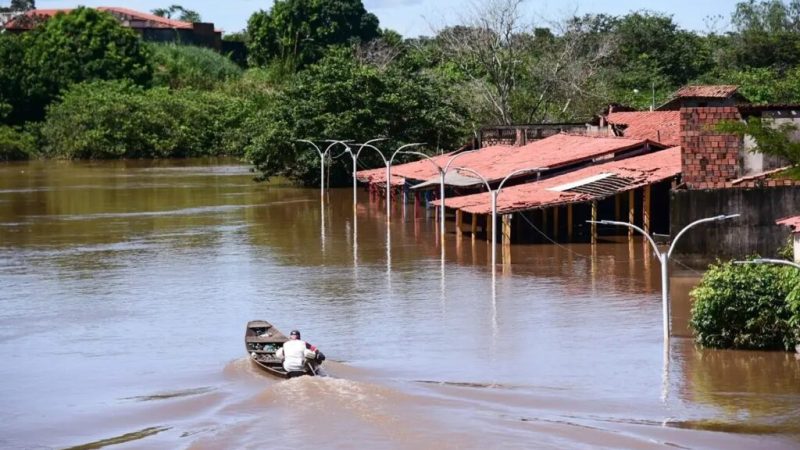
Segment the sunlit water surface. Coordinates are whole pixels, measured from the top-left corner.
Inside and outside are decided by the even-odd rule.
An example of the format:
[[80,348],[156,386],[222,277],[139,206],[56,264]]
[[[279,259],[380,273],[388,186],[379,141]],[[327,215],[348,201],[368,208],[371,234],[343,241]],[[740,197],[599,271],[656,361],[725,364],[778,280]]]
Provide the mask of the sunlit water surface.
[[[450,222],[443,259],[430,210],[396,207],[389,231],[382,203],[361,191],[355,217],[350,189],[332,190],[323,211],[318,190],[254,183],[247,168],[225,160],[78,163],[52,162],[0,164],[0,448],[97,447],[134,448],[646,448],[798,448],[800,444],[800,362],[794,354],[698,350],[690,342],[688,292],[697,281],[697,273],[672,278],[674,334],[666,367],[663,358],[658,262],[646,253],[641,242],[596,245],[531,245],[512,248],[512,263],[498,266],[494,288],[486,241],[455,238]],[[296,328],[328,354],[327,377],[280,381],[263,374],[248,361],[242,340],[246,321],[267,319],[284,331]]]

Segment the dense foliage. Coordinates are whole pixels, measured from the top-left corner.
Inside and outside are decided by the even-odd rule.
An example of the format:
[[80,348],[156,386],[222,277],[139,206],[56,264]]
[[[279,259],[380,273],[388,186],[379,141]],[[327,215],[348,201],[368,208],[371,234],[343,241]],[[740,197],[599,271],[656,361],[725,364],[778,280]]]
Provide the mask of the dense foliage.
[[201,15],[196,11],[189,9],[177,4],[173,4],[166,8],[156,8],[151,11],[154,15],[171,19],[176,19],[181,21],[194,23],[202,21]]
[[22,64],[22,82],[26,96],[24,106],[16,105],[13,113],[21,113],[27,119],[40,117],[45,107],[71,84],[89,80],[126,79],[139,84],[148,84],[152,75],[147,53],[139,37],[132,29],[124,27],[110,14],[89,8],[80,7],[66,14],[60,13],[24,35],[24,54]]
[[691,322],[697,342],[707,347],[749,349],[792,349],[797,342],[800,319],[800,302],[797,295],[800,288],[800,276],[794,268],[761,264],[735,265],[731,263],[720,263],[710,266],[700,284],[690,293],[694,300]]
[[201,156],[220,154],[240,155],[242,146],[241,127],[249,110],[247,102],[238,98],[217,93],[191,90],[172,91],[165,88],[146,89],[120,81],[98,81],[74,85],[64,96],[62,100],[48,109],[47,118],[42,127],[43,149],[48,156],[72,158],[155,158]]
[[[448,149],[459,145],[459,137],[464,135],[463,124],[467,110],[448,101],[454,96],[449,93],[450,87],[431,74],[412,65],[395,64],[383,70],[356,60],[349,49],[340,48],[331,51],[320,61],[297,75],[275,96],[272,107],[264,111],[252,128],[264,130],[248,148],[248,157],[265,174],[286,176],[297,181],[316,182],[319,171],[318,155],[306,144],[298,145],[293,140],[302,137],[324,139],[328,136],[339,136],[361,142],[380,136],[390,136],[395,140],[387,144],[389,148],[403,142],[425,142]],[[348,165],[339,160],[340,170],[333,175],[343,179]],[[365,152],[364,164],[379,162],[371,152]]]
[[228,58],[210,49],[193,46],[173,44],[149,44],[153,69],[153,85],[164,86],[174,89],[187,88],[211,90],[226,82],[232,81],[239,78],[242,73],[242,69]]
[[[722,33],[712,26],[703,33],[684,30],[670,16],[645,10],[618,16],[599,14],[567,18],[544,27],[525,21],[518,0],[476,2],[474,11],[463,11],[461,23],[439,30],[434,36],[406,39],[391,30],[381,30],[376,17],[365,9],[363,0],[278,0],[269,10],[253,13],[244,32],[227,37],[247,42],[251,65],[245,71],[212,50],[172,44],[144,44],[136,34],[108,14],[82,7],[45,21],[30,32],[18,36],[0,33],[0,125],[17,127],[4,129],[5,140],[24,132],[19,148],[27,148],[34,137],[45,155],[64,157],[140,157],[213,154],[241,154],[257,166],[263,178],[282,174],[302,183],[316,183],[319,162],[313,151],[296,144],[297,139],[347,138],[358,141],[383,136],[394,139],[381,145],[387,149],[412,141],[427,142],[427,151],[460,147],[483,125],[588,120],[612,102],[640,108],[662,104],[679,86],[690,83],[740,84],[740,92],[754,102],[800,102],[800,0],[751,0],[739,2]],[[350,169],[344,157],[333,164],[332,181],[346,180]],[[788,145],[776,145],[766,136],[767,143],[795,162],[797,150]],[[173,5],[158,12],[175,18],[188,10]],[[6,151],[4,158],[28,156],[31,151]],[[370,154],[362,159],[363,167],[381,163]]]
[[311,63],[321,58],[327,46],[373,40],[379,35],[378,20],[376,16],[367,12],[361,0],[276,0],[269,11],[258,11],[249,18],[247,30],[249,59],[253,65],[266,65],[276,60],[285,62],[293,66],[300,66]]
[[14,127],[0,125],[0,161],[23,160],[28,159],[36,154],[36,142],[33,136],[29,133]]
[[746,122],[737,121],[733,122],[723,122],[717,125],[718,130],[743,136],[749,136],[755,141],[756,145],[752,150],[786,159],[793,166],[800,165],[800,142],[793,141],[792,137],[798,130],[797,126],[790,122],[777,124],[764,123],[760,118],[749,118]]

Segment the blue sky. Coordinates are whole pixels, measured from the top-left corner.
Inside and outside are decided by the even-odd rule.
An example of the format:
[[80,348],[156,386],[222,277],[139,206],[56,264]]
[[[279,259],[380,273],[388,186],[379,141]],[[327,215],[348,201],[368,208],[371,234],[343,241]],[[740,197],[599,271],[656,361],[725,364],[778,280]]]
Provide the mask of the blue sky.
[[[702,31],[706,29],[704,18],[714,15],[723,15],[725,25],[738,0],[682,0],[656,1],[634,0],[527,0],[523,5],[527,21],[543,24],[549,20],[556,20],[576,12],[580,14],[601,12],[618,15],[634,10],[646,9],[671,14],[683,28]],[[459,22],[459,18],[468,13],[474,0],[364,0],[367,9],[377,15],[383,27],[394,29],[407,37],[432,34],[435,30],[447,25]],[[127,1],[113,0],[36,0],[37,7],[44,8],[74,7],[78,5],[93,6],[122,6],[137,10],[146,11],[176,3],[199,12],[204,20],[214,22],[218,28],[230,33],[245,28],[247,20],[252,13],[260,9],[269,9],[273,2],[269,0],[132,0]],[[0,0],[0,5],[8,4],[11,0]]]

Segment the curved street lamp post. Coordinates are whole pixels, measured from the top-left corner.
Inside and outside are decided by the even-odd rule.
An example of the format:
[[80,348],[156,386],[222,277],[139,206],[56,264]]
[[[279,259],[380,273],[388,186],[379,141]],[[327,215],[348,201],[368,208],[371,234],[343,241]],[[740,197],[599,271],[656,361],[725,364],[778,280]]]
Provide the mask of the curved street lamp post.
[[791,261],[785,260],[765,258],[755,258],[757,259],[742,261],[734,261],[734,264],[774,264],[791,266],[800,269],[800,264]]
[[384,160],[386,164],[386,213],[387,221],[390,221],[391,217],[391,166],[395,157],[400,153],[401,153],[403,149],[408,148],[424,145],[424,143],[410,143],[402,146],[395,150],[391,157],[388,161]]
[[662,314],[663,336],[665,343],[669,341],[670,329],[669,278],[668,265],[670,257],[680,237],[687,231],[697,225],[704,223],[720,221],[738,217],[741,214],[730,214],[728,215],[721,215],[697,220],[687,225],[679,232],[671,243],[667,251],[661,252],[652,237],[641,228],[633,224],[626,222],[603,220],[597,221],[587,220],[588,223],[594,223],[602,225],[607,225],[624,226],[633,229],[646,237],[654,252],[658,258],[661,265],[662,291]]
[[320,181],[321,185],[321,197],[324,198],[325,184],[325,159],[329,152],[331,148],[337,144],[343,145],[349,149],[346,143],[351,142],[350,140],[326,140],[323,142],[329,142],[329,144],[323,152],[313,141],[305,139],[300,139],[296,141],[306,143],[312,145],[319,155],[320,156],[321,174],[320,172],[321,177]]
[[375,146],[369,143],[376,141],[376,139],[366,142],[368,143],[361,144],[359,150],[356,154],[355,159],[364,147],[370,148],[376,151],[380,156],[386,167],[386,209],[387,221],[389,221],[391,217],[391,181],[390,183],[391,175],[391,165],[394,159],[403,149],[423,145],[425,143],[413,143],[404,145],[395,150],[390,159],[388,159],[384,156],[383,152]]
[[376,142],[382,141],[389,138],[376,138],[367,141],[362,144],[353,144],[355,145],[359,145],[359,149],[354,154],[352,150],[348,145],[346,150],[350,155],[352,159],[352,176],[353,198],[353,206],[355,209],[357,202],[357,179],[356,175],[357,171],[357,160],[360,155],[361,151],[366,147],[370,147],[378,152],[381,156],[385,163],[385,161],[382,152],[375,147],[369,144]]
[[493,270],[496,264],[496,234],[497,198],[501,192],[504,185],[511,177],[518,174],[528,172],[536,172],[538,177],[542,171],[549,169],[547,167],[527,168],[514,171],[504,177],[496,190],[492,190],[490,185],[486,178],[476,171],[465,167],[456,167],[455,170],[457,171],[461,170],[469,172],[479,177],[487,188],[491,201],[491,257]]
[[403,153],[412,155],[421,156],[425,158],[436,167],[439,173],[440,181],[440,202],[441,200],[440,209],[440,233],[443,238],[445,235],[445,207],[444,203],[445,197],[445,178],[451,164],[460,156],[478,151],[476,150],[470,150],[454,155],[448,159],[447,163],[444,168],[434,161],[430,156],[420,152],[408,151]]

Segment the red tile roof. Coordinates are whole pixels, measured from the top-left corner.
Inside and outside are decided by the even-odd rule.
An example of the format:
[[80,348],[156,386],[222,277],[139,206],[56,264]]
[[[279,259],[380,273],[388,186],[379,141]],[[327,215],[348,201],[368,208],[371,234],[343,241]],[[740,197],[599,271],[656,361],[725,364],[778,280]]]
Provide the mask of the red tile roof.
[[[615,137],[601,137],[564,134],[562,133],[518,147],[510,146],[491,146],[463,156],[456,160],[450,167],[465,167],[475,170],[491,182],[499,181],[513,171],[529,168],[544,167],[552,169],[604,156],[610,156],[618,152],[643,146],[649,142],[642,139],[630,139]],[[392,167],[393,184],[402,183],[401,177],[416,180],[427,180],[438,176],[438,169],[426,159]],[[363,182],[385,183],[385,167],[357,173],[357,178]],[[433,158],[440,166],[444,166],[452,154],[447,154]]]
[[648,139],[669,146],[680,145],[680,111],[634,111],[632,112],[613,112],[607,115],[606,119],[610,124],[619,125],[627,125],[623,132],[623,137],[634,139]]
[[[504,213],[588,201],[605,197],[585,193],[569,192],[563,189],[563,185],[587,180],[591,177],[607,174],[611,174],[629,181],[624,187],[618,188],[615,192],[623,192],[668,179],[681,173],[680,146],[644,155],[592,166],[541,181],[504,188],[498,198],[497,208],[499,213]],[[485,192],[476,194],[446,199],[446,207],[460,209],[471,213],[486,214],[492,212],[489,194]],[[559,186],[561,191],[550,190]]]
[[701,98],[727,98],[735,94],[739,87],[735,85],[691,85],[689,86],[685,86],[678,90],[674,95],[675,98],[700,97]]
[[[193,25],[189,22],[174,20],[148,13],[141,12],[121,7],[96,7],[97,10],[111,13],[120,20],[136,21],[143,22],[141,25],[135,26],[135,28],[165,28],[192,29]],[[68,8],[60,9],[37,9],[24,12],[23,16],[30,18],[41,18],[48,19],[59,13],[69,13],[74,9]],[[24,30],[31,29],[36,22],[12,19],[5,26],[6,29],[13,30]]]
[[179,28],[192,29],[192,23],[183,21],[170,19],[152,14],[133,10],[121,7],[97,7],[96,9],[111,13],[118,17],[123,16],[127,16],[126,19],[148,22],[146,27],[155,28]]
[[794,233],[800,233],[800,215],[798,216],[787,217],[777,221],[776,224],[790,227]]

